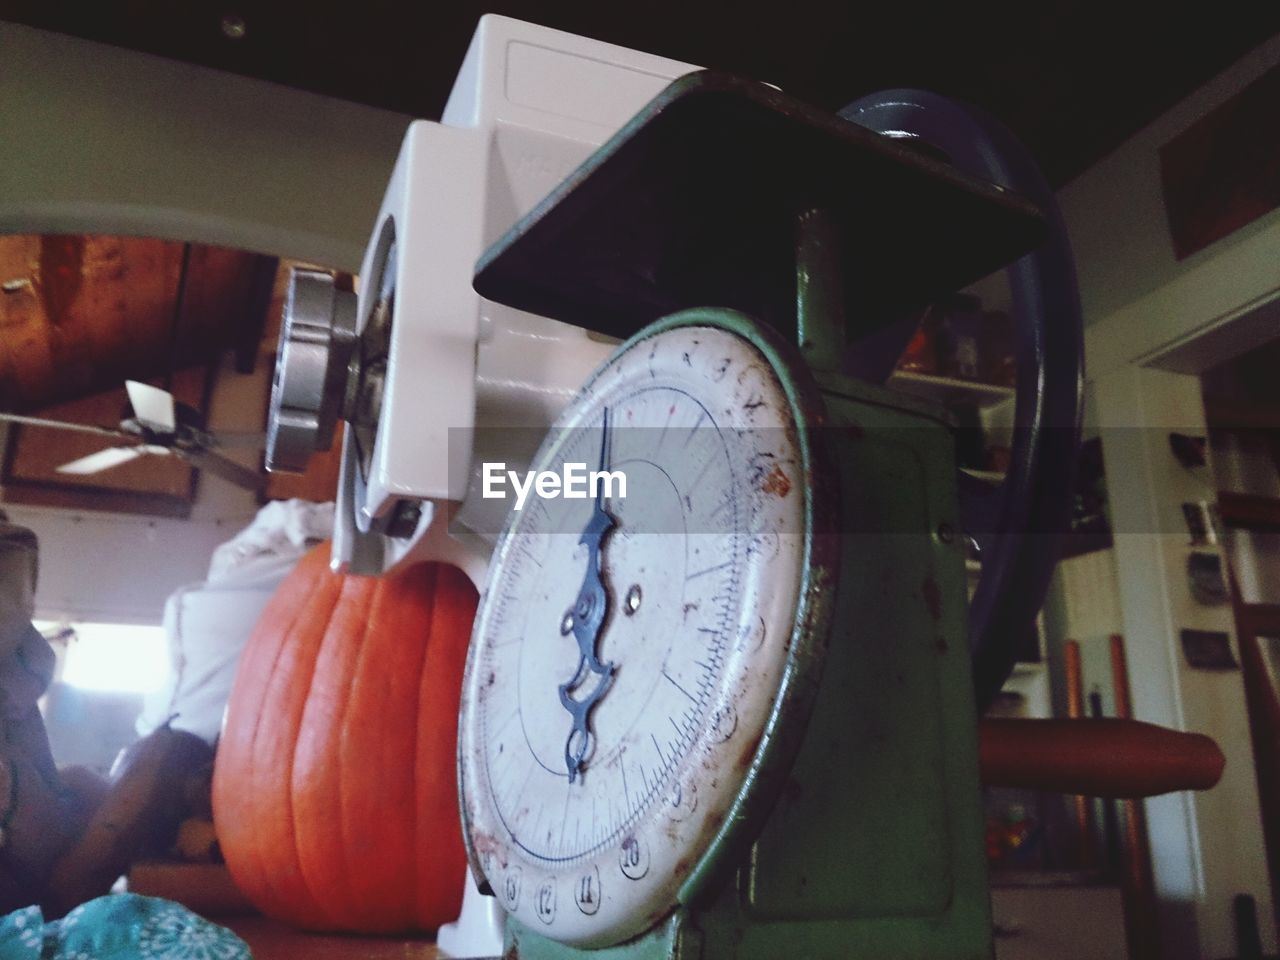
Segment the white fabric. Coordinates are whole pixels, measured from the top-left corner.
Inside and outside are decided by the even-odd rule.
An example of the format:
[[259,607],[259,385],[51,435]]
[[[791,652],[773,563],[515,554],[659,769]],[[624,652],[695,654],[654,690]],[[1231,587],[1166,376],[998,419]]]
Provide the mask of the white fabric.
[[316,503],[294,499],[270,502],[260,510],[251,524],[232,539],[214,550],[207,579],[209,583],[232,582],[254,582],[282,575],[278,570],[290,568],[312,544],[332,537],[334,506],[332,502]]
[[136,728],[144,736],[166,722],[212,742],[217,738],[241,652],[269,598],[311,545],[332,535],[333,505],[292,500],[272,502],[263,507],[249,526],[213,552],[207,581],[179,588],[167,600],[163,619],[171,657],[171,677],[163,688],[147,697]]

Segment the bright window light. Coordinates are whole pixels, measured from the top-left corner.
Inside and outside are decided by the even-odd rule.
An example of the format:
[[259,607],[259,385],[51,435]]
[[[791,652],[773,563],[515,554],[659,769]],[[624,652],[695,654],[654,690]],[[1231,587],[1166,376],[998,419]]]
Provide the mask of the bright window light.
[[[167,678],[170,667],[164,630],[161,626],[96,623],[73,623],[74,637],[68,641],[61,679],[66,685],[86,690],[125,693],[148,693],[161,687]],[[48,636],[67,625],[52,621],[36,621],[35,626]]]

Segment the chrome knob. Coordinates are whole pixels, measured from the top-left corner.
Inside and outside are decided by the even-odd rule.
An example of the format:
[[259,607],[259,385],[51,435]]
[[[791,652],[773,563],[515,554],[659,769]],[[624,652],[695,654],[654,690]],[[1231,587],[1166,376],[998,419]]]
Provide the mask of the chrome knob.
[[270,402],[266,446],[267,470],[303,473],[312,453],[330,448],[343,403],[349,366],[356,343],[356,294],[336,287],[332,275],[319,271],[294,267],[291,274],[284,310]]

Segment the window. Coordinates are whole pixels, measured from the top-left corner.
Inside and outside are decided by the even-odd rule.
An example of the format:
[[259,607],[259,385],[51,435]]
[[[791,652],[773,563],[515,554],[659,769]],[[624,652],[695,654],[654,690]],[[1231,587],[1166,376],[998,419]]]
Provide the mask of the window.
[[55,621],[36,621],[35,626],[48,637],[69,627],[73,632],[66,644],[60,680],[69,686],[85,690],[122,693],[147,693],[160,687],[166,680],[170,667],[164,630],[161,626],[102,623],[59,623]]

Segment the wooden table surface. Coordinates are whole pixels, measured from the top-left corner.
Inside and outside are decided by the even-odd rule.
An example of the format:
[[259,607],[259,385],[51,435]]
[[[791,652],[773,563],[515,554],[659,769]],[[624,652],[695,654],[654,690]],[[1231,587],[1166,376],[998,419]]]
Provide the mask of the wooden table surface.
[[410,938],[304,933],[258,915],[235,886],[224,865],[216,864],[179,864],[163,862],[135,864],[129,875],[129,889],[134,893],[165,898],[182,904],[213,922],[232,930],[248,944],[255,960],[435,960],[439,955],[433,939],[428,936]]
[[302,933],[265,918],[254,916],[219,917],[215,921],[231,929],[249,945],[255,960],[394,960],[436,960],[438,953],[434,941],[426,939],[380,938],[356,936],[322,935]]

